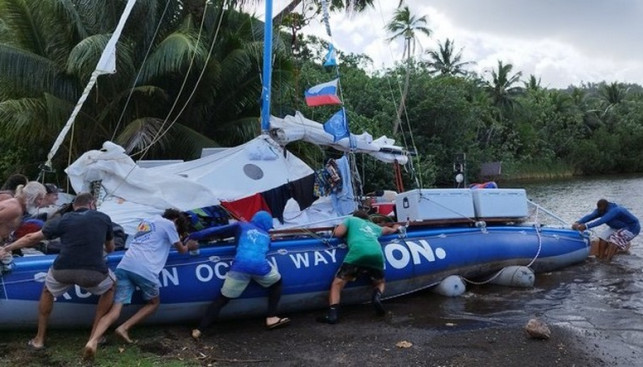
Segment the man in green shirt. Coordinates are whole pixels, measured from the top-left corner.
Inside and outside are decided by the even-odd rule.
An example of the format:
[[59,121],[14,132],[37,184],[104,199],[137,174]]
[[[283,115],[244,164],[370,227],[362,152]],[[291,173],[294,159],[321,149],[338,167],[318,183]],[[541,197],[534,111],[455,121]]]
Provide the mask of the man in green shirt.
[[385,310],[381,302],[381,297],[385,287],[384,272],[384,258],[381,246],[378,240],[379,236],[394,233],[401,227],[397,224],[392,227],[381,227],[370,221],[368,214],[364,211],[359,210],[354,212],[352,217],[347,218],[333,230],[333,237],[346,237],[346,242],[348,246],[348,252],[332,283],[329,296],[330,307],[326,315],[318,318],[317,321],[334,325],[338,320],[338,313],[341,291],[349,281],[353,281],[362,276],[368,276],[371,280],[374,288],[372,296],[372,303],[378,315],[385,315]]

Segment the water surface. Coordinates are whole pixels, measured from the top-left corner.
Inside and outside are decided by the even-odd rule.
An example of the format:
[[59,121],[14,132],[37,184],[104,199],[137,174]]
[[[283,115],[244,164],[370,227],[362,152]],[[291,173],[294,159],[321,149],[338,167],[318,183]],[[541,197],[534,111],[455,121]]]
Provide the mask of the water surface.
[[[464,327],[476,327],[487,325],[524,325],[531,317],[540,317],[547,323],[565,326],[574,329],[590,347],[597,346],[596,350],[599,355],[607,353],[609,362],[621,366],[641,365],[643,344],[643,239],[640,235],[634,239],[630,253],[615,256],[610,265],[591,257],[583,263],[555,272],[537,275],[534,289],[520,289],[490,285],[478,286],[468,285],[468,290],[463,296],[451,299],[425,294],[413,296],[404,302],[422,301],[432,311],[424,315],[427,327],[454,324]],[[561,219],[570,224],[595,208],[596,201],[601,198],[621,204],[639,218],[643,218],[643,177],[607,177],[588,179],[579,179],[529,184],[521,184],[527,191],[529,199],[556,213]]]

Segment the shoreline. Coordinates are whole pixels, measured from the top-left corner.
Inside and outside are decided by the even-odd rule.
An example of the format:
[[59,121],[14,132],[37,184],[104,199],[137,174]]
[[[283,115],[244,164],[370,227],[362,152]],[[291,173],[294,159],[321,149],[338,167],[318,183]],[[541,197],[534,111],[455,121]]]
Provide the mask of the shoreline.
[[[342,310],[340,322],[334,326],[315,322],[315,317],[322,314],[324,310],[286,315],[292,319],[290,325],[274,330],[265,330],[263,319],[223,320],[196,342],[190,336],[191,325],[176,325],[160,327],[144,326],[133,329],[130,334],[138,342],[133,345],[126,344],[109,331],[107,345],[99,349],[94,366],[131,365],[134,361],[147,360],[152,365],[191,366],[325,366],[334,365],[353,366],[412,365],[453,367],[464,366],[617,366],[619,361],[605,349],[601,349],[598,339],[582,335],[569,327],[550,324],[551,338],[547,340],[529,339],[522,325],[487,323],[480,321],[428,319],[416,313],[427,311],[417,309],[414,304],[389,303],[390,310],[385,318],[376,317],[369,305],[352,306]],[[0,352],[3,356],[2,365],[78,365],[89,330],[49,330],[46,350],[36,352],[28,349],[25,344],[36,330],[0,335]]]

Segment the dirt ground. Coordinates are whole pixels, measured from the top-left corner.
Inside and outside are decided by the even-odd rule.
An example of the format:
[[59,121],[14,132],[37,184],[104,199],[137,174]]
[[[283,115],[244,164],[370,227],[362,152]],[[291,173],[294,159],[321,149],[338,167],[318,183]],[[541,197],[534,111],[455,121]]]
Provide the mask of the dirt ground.
[[323,312],[294,314],[290,325],[278,330],[263,331],[259,320],[245,321],[241,323],[225,322],[195,345],[196,352],[202,355],[202,365],[258,364],[264,366],[326,366],[330,365],[359,366],[401,365],[436,366],[609,366],[607,362],[594,356],[583,344],[580,338],[567,329],[550,325],[553,334],[549,340],[537,340],[529,338],[523,329],[524,325],[504,326],[459,325],[450,321],[437,326],[434,319],[429,325],[419,321],[401,304],[394,304],[386,318],[376,318],[369,305],[357,306],[343,310],[341,322],[335,325],[318,324],[314,319]]
[[[100,349],[94,365],[169,366],[332,366],[450,366],[615,366],[615,362],[605,358],[578,335],[563,327],[549,325],[552,332],[550,340],[537,340],[529,338],[523,329],[524,325],[486,325],[481,322],[467,324],[425,316],[431,310],[419,310],[403,298],[386,304],[390,312],[384,317],[376,317],[369,304],[342,308],[340,324],[330,325],[316,323],[315,317],[321,315],[322,311],[291,314],[291,324],[278,329],[266,330],[260,319],[222,321],[196,342],[189,337],[190,325],[159,327],[140,327],[132,331],[131,336],[139,340],[135,345],[125,345],[110,333],[108,345]],[[54,330],[49,333],[47,350],[34,352],[24,346],[31,332],[23,332],[16,338],[0,337],[0,366],[69,366],[88,365],[79,359],[88,331],[65,332]]]

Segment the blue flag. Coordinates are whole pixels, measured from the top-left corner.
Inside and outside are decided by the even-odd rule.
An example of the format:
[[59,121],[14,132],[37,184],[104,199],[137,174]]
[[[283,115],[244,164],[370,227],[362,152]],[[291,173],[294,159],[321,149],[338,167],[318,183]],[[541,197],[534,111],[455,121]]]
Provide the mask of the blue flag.
[[333,136],[334,140],[332,141],[336,142],[341,139],[346,137],[350,137],[350,132],[348,126],[348,122],[345,114],[345,110],[343,108],[337,112],[323,125],[324,131],[325,131]]
[[336,52],[334,48],[333,44],[329,44],[329,49],[327,53],[324,58],[324,61],[323,66],[337,66],[336,57]]

